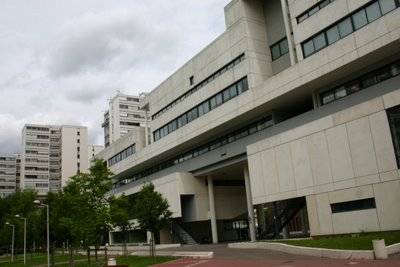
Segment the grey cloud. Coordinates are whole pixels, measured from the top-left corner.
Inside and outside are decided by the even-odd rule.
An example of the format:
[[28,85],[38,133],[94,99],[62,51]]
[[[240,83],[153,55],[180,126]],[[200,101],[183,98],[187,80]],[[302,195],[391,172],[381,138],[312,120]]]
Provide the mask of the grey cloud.
[[143,15],[134,10],[126,10],[120,9],[110,13],[92,14],[68,23],[64,28],[61,35],[50,54],[48,67],[51,74],[56,77],[60,77],[93,71],[111,70],[116,71],[137,65],[149,57],[154,57],[154,51],[166,50],[175,48],[172,44],[175,34],[174,27],[154,22]]

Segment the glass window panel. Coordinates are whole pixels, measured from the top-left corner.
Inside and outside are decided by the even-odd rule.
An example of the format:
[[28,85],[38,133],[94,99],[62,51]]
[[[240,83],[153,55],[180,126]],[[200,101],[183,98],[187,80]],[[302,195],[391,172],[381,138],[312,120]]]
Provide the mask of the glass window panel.
[[349,17],[338,24],[339,31],[341,39],[353,32],[352,23],[351,25],[351,20]]
[[326,46],[326,42],[324,33],[322,33],[313,38],[315,50],[317,51],[325,47]]
[[277,45],[273,45],[271,48],[272,58],[272,60],[274,60],[280,57],[281,56],[280,53],[279,44],[275,44]]
[[366,8],[367,18],[368,16],[368,21],[371,22],[377,19],[381,16],[379,5],[379,2],[376,2]]
[[216,95],[217,106],[218,105],[219,105],[223,103],[222,93],[220,93]]
[[359,29],[364,26],[368,24],[367,15],[366,17],[365,9],[363,9],[356,13],[352,16],[355,29],[355,30]]
[[195,119],[199,117],[198,112],[198,110],[196,106],[193,110],[192,108],[192,113],[193,119]]
[[230,95],[232,97],[236,96],[237,94],[237,92],[236,85],[233,85],[229,87]]
[[377,83],[377,78],[375,74],[374,72],[374,74],[366,76],[361,79],[362,81],[362,87],[365,88],[366,88],[373,85]]
[[321,9],[329,4],[329,0],[323,0],[325,1],[321,1],[319,5],[320,9]]
[[349,95],[358,91],[362,88],[360,88],[360,83],[357,81],[355,81],[350,83],[346,85],[345,86],[345,87],[347,91],[347,95]]
[[400,164],[400,106],[396,106],[387,110],[387,114],[389,122],[391,134],[397,161],[398,167]]
[[307,57],[313,53],[314,53],[315,49],[314,50],[314,45],[313,40],[309,40],[309,41],[303,44],[303,47],[304,57]]
[[229,89],[227,89],[223,91],[223,97],[224,101],[226,101],[230,99],[231,97],[230,98],[230,93]]
[[283,55],[289,52],[288,43],[288,41],[286,37],[285,39],[280,42],[280,47],[281,55]]
[[306,13],[298,17],[297,21],[299,22],[297,23],[300,23],[308,18],[308,14]]
[[341,87],[335,90],[335,99],[338,99],[346,96],[347,94],[346,89],[343,87]]
[[214,109],[217,105],[217,103],[216,96],[215,96],[211,98],[210,101],[210,109]]
[[203,106],[203,108],[204,114],[208,112],[209,112],[210,108],[210,106],[209,101],[207,101],[202,104]]
[[319,6],[317,6],[308,11],[308,15],[310,16],[314,14],[319,10]]
[[188,123],[192,121],[193,119],[192,112],[190,111],[188,112],[187,113],[187,121]]
[[337,26],[335,26],[331,28],[326,31],[327,39],[329,44],[331,44],[335,42],[340,39],[339,31]]
[[383,15],[395,9],[396,7],[396,5],[395,0],[379,0],[379,2],[381,9]]
[[247,77],[243,79],[242,79],[239,84],[238,87],[238,91],[240,86],[241,87],[241,91],[240,93],[248,90],[249,87]]
[[199,117],[203,115],[204,114],[204,110],[203,105],[199,105],[198,108],[198,113]]
[[184,114],[179,118],[181,118],[182,124],[183,127],[186,123],[187,125],[187,118],[186,114]]
[[398,62],[394,64],[391,67],[391,72],[392,76],[395,76],[400,74],[400,62]]

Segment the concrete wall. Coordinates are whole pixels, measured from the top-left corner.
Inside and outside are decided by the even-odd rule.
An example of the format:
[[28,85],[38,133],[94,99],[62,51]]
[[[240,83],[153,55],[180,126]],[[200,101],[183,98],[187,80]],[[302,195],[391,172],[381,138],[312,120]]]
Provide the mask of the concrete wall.
[[[257,204],[290,198],[306,196],[312,235],[350,232],[388,230],[399,229],[400,212],[384,204],[399,197],[399,174],[386,113],[385,109],[400,104],[400,89],[354,106],[304,125],[282,133],[249,146],[247,150],[253,199],[253,203]],[[330,204],[366,198],[375,197],[377,206],[376,210],[366,210],[347,213],[331,214]],[[388,200],[381,194],[387,188]]]

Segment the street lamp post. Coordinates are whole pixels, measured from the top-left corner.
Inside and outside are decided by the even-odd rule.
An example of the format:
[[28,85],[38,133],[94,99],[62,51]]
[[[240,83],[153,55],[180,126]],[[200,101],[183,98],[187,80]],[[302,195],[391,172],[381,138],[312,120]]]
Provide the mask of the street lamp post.
[[26,217],[23,217],[17,214],[18,215],[15,215],[16,218],[20,218],[20,219],[24,220],[24,265],[26,265]]
[[15,261],[14,260],[14,233],[15,227],[14,225],[9,223],[10,222],[6,222],[5,224],[11,226],[12,228],[12,240],[11,255],[11,262]]
[[50,252],[49,254],[50,249],[50,245],[49,228],[49,205],[42,203],[38,200],[34,200],[34,202],[33,203],[39,206],[46,207],[47,211],[47,266],[50,267]]

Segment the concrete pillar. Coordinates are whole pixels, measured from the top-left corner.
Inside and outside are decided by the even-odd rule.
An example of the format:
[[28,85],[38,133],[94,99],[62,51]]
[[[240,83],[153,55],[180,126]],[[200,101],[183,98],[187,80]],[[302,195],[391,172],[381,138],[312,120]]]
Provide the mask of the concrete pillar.
[[145,113],[145,145],[148,146],[149,144],[148,129],[148,111],[146,108]]
[[296,55],[294,47],[294,43],[292,35],[291,22],[290,22],[288,6],[287,5],[286,0],[281,0],[281,4],[282,8],[284,22],[285,26],[286,36],[287,36],[289,52],[291,64],[292,66],[296,64]]
[[[256,206],[257,214],[257,221],[259,229],[260,229],[259,234],[263,235],[266,231],[266,223],[264,209],[264,204],[260,204]],[[258,237],[261,238],[261,236]]]
[[308,229],[307,224],[308,226],[307,221],[308,219],[307,210],[305,206],[301,211],[301,226],[303,235],[308,235]]
[[214,196],[213,183],[213,179],[211,175],[208,175],[207,177],[208,191],[209,200],[210,212],[211,228],[212,232],[212,241],[214,244],[218,243],[217,223],[216,218],[215,205]]
[[245,184],[246,194],[247,203],[249,228],[251,241],[256,241],[255,226],[255,221],[254,210],[252,202],[252,196],[251,191],[249,173],[248,166],[246,163],[243,167]]

